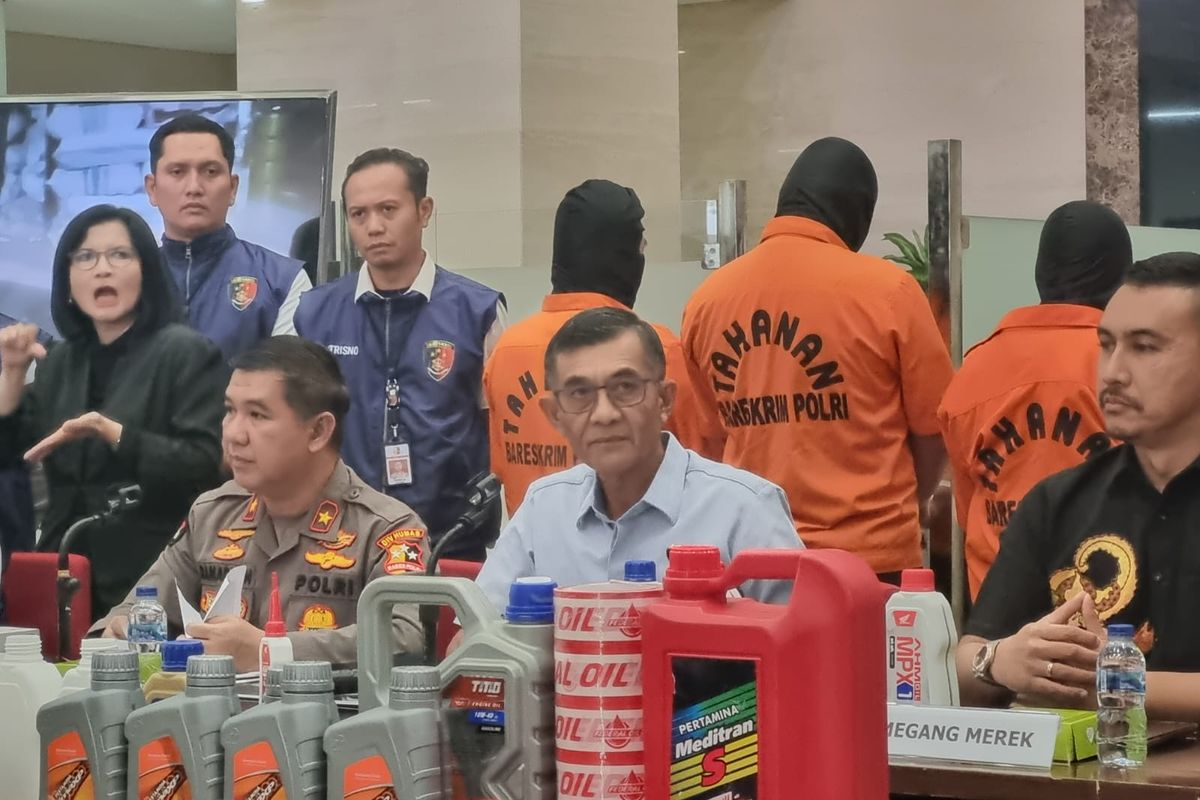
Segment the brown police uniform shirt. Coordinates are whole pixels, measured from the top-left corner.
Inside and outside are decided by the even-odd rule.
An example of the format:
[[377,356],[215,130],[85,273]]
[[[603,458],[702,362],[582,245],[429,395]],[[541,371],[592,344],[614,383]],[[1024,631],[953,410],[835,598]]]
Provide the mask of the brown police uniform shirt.
[[926,298],[915,280],[895,264],[850,250],[828,227],[808,219],[785,215],[769,222],[758,247],[708,277],[685,306],[682,335],[684,352],[702,378],[697,388],[706,392],[728,436],[722,460],[771,480],[786,491],[799,535],[808,547],[838,547],[862,556],[877,573],[921,566],[921,553],[915,466],[907,438],[937,434],[936,407],[953,373],[949,357]]
[[[576,460],[567,441],[554,428],[538,406],[538,397],[544,388],[544,355],[550,340],[567,321],[583,310],[599,307],[629,309],[617,300],[600,293],[577,292],[547,295],[540,311],[505,330],[484,367],[484,390],[489,410],[489,433],[492,469],[503,484],[507,509],[510,515],[519,507],[530,484],[537,479],[574,466]],[[666,374],[678,386],[675,406],[666,426],[685,447],[712,459],[719,459],[724,436],[713,411],[699,402],[679,338],[665,326],[654,324],[666,356]]]
[[[242,617],[261,629],[268,620],[272,571],[278,573],[283,614],[296,660],[325,660],[339,665],[356,662],[356,615],[358,598],[366,584],[378,576],[423,573],[427,554],[426,526],[408,506],[369,487],[343,462],[339,461],[317,504],[295,520],[274,520],[253,494],[232,481],[199,497],[193,505],[187,521],[137,585],[155,587],[167,613],[172,636],[183,632],[175,581],[187,600],[204,614],[229,570],[241,564],[247,567],[241,606]],[[423,644],[416,608],[397,606],[394,615],[395,645],[403,652],[418,652]],[[134,592],[92,627],[91,632],[103,631],[112,617],[127,614],[135,599]]]
[[1066,304],[1048,304],[1014,309],[1005,316],[991,336],[970,350],[943,398],[937,414],[953,471],[957,518],[965,533],[965,549],[971,595],[975,599],[1000,547],[1000,538],[1022,498],[1042,479],[1078,464],[1110,447],[1095,390],[1099,351],[1097,328],[1103,312],[1095,308]]

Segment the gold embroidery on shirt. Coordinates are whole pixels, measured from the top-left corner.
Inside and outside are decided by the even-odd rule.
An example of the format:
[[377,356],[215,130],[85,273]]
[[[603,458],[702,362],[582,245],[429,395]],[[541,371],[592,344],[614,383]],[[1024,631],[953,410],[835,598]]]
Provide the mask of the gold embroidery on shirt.
[[1093,597],[1098,615],[1102,621],[1106,621],[1127,607],[1135,596],[1137,587],[1137,561],[1133,546],[1127,539],[1115,534],[1103,534],[1087,538],[1078,547],[1073,558],[1073,566],[1057,570],[1048,578],[1053,603],[1056,607],[1078,595],[1082,591],[1086,591]]

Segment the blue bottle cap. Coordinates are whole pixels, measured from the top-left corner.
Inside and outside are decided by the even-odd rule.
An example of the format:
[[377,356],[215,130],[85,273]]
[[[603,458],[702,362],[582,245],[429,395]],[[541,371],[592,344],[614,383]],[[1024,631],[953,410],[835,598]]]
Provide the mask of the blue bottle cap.
[[163,642],[161,648],[162,670],[168,672],[185,672],[187,668],[187,661],[190,656],[204,654],[204,646],[200,640],[192,639],[178,639],[176,640]]
[[1108,625],[1107,628],[1108,635],[1111,637],[1132,638],[1134,634],[1134,626],[1131,624],[1124,624],[1118,623]]
[[157,588],[153,586],[138,586],[136,589],[136,597],[140,598],[145,597],[152,597],[157,598]]
[[630,560],[625,562],[624,573],[624,580],[632,582],[655,582],[657,579],[657,571],[655,562],[648,560]]
[[508,622],[527,624],[541,624],[554,623],[554,609],[553,602],[556,583],[548,577],[526,577],[517,579],[511,584],[509,602],[505,612],[505,617]]

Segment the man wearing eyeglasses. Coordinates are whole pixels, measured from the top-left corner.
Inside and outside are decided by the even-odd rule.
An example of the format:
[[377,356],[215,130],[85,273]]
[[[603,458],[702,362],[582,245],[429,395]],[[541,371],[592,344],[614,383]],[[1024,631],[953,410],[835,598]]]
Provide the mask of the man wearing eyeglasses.
[[[590,179],[568,191],[558,207],[555,220],[550,293],[544,299],[540,310],[508,328],[500,337],[483,371],[484,392],[489,409],[489,437],[492,470],[503,483],[506,506],[510,515],[521,505],[528,487],[535,480],[572,466],[577,462],[563,437],[559,435],[534,402],[544,383],[542,364],[547,343],[565,322],[584,309],[602,307],[633,309],[640,289],[645,268],[644,209],[634,190],[603,179]],[[676,400],[667,427],[685,447],[715,458],[721,454],[724,435],[715,414],[699,402],[678,337],[664,325],[654,325],[666,355],[666,375],[677,383]]]
[[[574,316],[551,338],[545,354],[545,376],[550,391],[539,399],[541,410],[570,444],[581,463],[568,470],[536,480],[487,559],[477,581],[497,609],[504,607],[511,581],[528,575],[550,576],[562,587],[622,577],[626,560],[653,560],[662,574],[670,544],[717,545],[725,562],[746,548],[800,548],[787,501],[781,488],[748,472],[709,460],[682,447],[663,427],[675,402],[676,384],[667,378],[664,350],[654,328],[624,308],[594,308]],[[784,602],[790,593],[789,583],[749,582],[742,589],[749,596],[769,602]]]

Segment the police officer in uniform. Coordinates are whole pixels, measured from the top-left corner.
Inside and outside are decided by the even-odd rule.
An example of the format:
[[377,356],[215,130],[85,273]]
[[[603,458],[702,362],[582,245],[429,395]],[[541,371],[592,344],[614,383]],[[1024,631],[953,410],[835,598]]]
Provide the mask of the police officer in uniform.
[[[422,234],[433,213],[433,199],[427,195],[428,163],[402,150],[379,148],[358,155],[348,167],[342,190],[349,232],[364,262],[359,271],[305,293],[294,318],[297,334],[326,346],[337,359],[355,400],[347,419],[343,457],[371,486],[409,504],[428,524],[435,538],[453,526],[461,510],[463,492],[471,480],[489,468],[487,405],[482,386],[483,366],[506,324],[504,297],[494,290],[436,265],[422,246]],[[492,531],[487,525],[465,533],[443,546],[443,556],[482,560]]]
[[[268,338],[237,358],[227,392],[222,445],[235,479],[199,497],[176,537],[137,584],[155,586],[166,609],[172,636],[184,632],[176,586],[187,601],[203,613],[211,605],[224,578],[237,566],[247,567],[239,615],[222,615],[187,627],[186,634],[204,641],[206,653],[233,655],[239,671],[255,668],[264,627],[269,617],[272,572],[278,575],[283,614],[296,659],[324,659],[340,665],[355,662],[356,606],[364,586],[375,577],[423,571],[427,550],[425,525],[408,506],[368,487],[338,456],[343,421],[350,399],[333,357],[319,346],[292,336]],[[398,607],[394,613],[394,640],[399,651],[418,652],[422,645],[421,629],[414,609]],[[107,636],[125,637],[133,593],[91,629]]]
[[233,137],[219,124],[200,115],[188,114],[165,123],[153,134],[149,146],[151,173],[145,177],[145,188],[151,202],[162,214],[164,225],[162,252],[169,272],[185,304],[189,325],[215,342],[228,360],[268,335],[295,334],[293,319],[301,294],[312,285],[303,263],[237,237],[226,218],[236,198],[240,178],[233,172],[235,153]]

